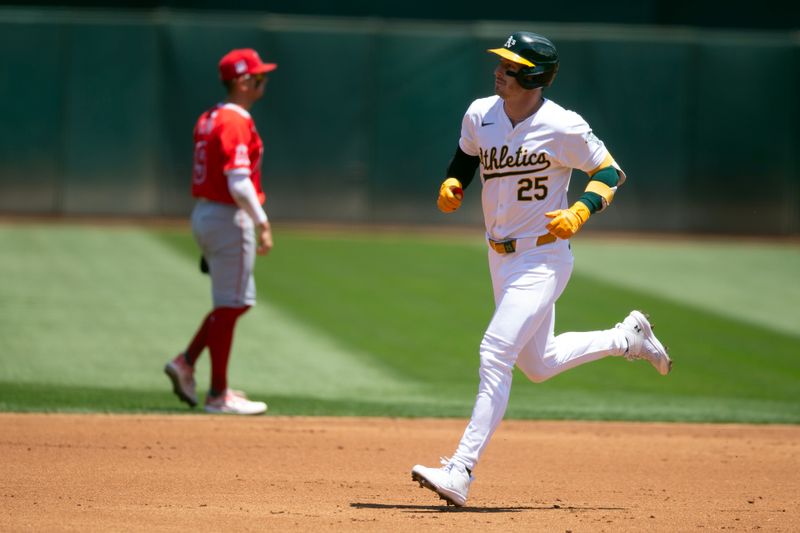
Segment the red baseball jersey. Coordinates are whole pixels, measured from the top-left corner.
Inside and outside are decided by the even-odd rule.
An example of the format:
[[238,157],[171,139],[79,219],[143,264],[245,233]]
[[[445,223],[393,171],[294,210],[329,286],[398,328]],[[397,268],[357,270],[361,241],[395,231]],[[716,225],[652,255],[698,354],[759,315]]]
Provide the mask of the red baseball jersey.
[[265,198],[261,184],[261,163],[263,152],[263,144],[251,116],[246,110],[235,104],[227,103],[218,105],[200,115],[194,130],[194,158],[192,188],[192,195],[217,202],[237,205],[229,192],[226,172],[236,169],[248,169],[260,203],[264,203]]

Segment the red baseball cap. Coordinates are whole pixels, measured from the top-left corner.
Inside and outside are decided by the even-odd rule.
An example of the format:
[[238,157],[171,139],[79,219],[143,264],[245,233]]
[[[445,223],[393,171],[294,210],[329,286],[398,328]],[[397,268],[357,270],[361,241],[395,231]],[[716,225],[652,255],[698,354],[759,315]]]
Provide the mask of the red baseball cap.
[[219,63],[220,76],[223,81],[226,81],[234,79],[245,74],[260,74],[269,72],[274,70],[278,67],[276,63],[264,63],[256,51],[248,48],[249,49],[236,49],[232,50],[222,57]]

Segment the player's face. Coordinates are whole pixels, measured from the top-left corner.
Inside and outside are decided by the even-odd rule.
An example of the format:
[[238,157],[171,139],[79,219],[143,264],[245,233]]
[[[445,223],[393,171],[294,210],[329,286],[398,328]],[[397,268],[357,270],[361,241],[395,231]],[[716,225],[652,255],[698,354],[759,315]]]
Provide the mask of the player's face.
[[255,99],[261,98],[263,96],[267,80],[266,74],[257,74],[249,77],[248,82],[248,87],[252,94]]
[[525,90],[519,85],[514,77],[508,75],[507,71],[517,72],[521,66],[511,61],[505,59],[501,59],[498,64],[494,72],[495,78],[495,83],[494,88],[497,95],[505,99]]
[[236,93],[252,102],[259,100],[263,95],[267,81],[266,74],[245,74],[238,78],[236,82],[235,89]]
[[246,74],[237,78],[230,91],[252,102],[255,102],[263,96],[267,80],[266,75],[262,74]]

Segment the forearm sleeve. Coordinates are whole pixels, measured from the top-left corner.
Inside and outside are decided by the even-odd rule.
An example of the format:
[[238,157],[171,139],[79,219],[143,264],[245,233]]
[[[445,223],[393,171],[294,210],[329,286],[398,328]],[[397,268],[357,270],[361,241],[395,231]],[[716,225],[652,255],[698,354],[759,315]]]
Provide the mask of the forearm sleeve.
[[609,166],[598,171],[591,176],[591,180],[588,184],[584,193],[578,200],[584,204],[589,208],[590,214],[604,210],[611,202],[619,184],[620,178],[615,167]]
[[255,224],[262,224],[268,220],[267,216],[259,202],[257,194],[248,174],[244,173],[231,172],[227,175],[228,187],[230,194],[239,207],[245,211],[251,218]]
[[447,169],[447,177],[453,177],[458,179],[461,183],[463,189],[466,189],[474,177],[475,171],[479,167],[480,159],[478,156],[470,156],[457,147],[456,151]]

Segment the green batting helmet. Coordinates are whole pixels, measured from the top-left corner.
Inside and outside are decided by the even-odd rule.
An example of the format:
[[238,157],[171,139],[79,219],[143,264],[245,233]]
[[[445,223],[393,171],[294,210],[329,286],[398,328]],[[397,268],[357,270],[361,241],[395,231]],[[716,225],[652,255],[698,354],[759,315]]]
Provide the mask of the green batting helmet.
[[549,39],[535,33],[522,31],[511,34],[501,48],[491,49],[487,51],[523,66],[517,72],[507,71],[507,74],[516,78],[518,83],[525,89],[532,89],[551,86],[558,70],[559,63],[557,51],[554,45]]

